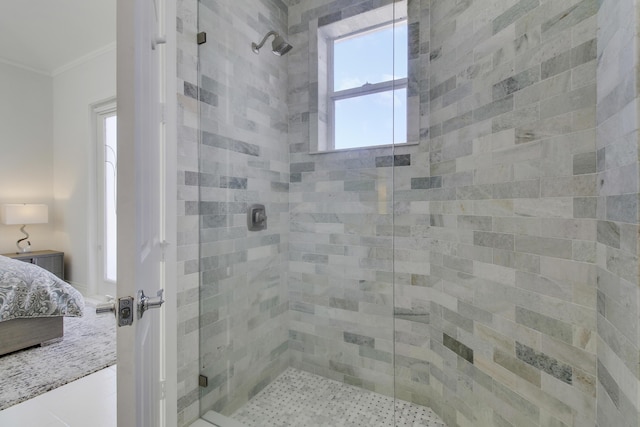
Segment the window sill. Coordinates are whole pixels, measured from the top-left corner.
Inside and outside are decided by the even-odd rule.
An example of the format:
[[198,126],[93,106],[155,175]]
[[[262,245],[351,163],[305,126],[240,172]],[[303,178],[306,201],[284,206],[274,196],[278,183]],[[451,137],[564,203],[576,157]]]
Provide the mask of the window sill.
[[415,146],[419,145],[419,142],[405,142],[407,143],[392,144],[371,146],[357,147],[341,149],[326,150],[320,151],[311,151],[307,154],[317,155],[315,154],[328,154],[335,153],[348,152],[362,150],[369,150],[391,148],[396,147]]

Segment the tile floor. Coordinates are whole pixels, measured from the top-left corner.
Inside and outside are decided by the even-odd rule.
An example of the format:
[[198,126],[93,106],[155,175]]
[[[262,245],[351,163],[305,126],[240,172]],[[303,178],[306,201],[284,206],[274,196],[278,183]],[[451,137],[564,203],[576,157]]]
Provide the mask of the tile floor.
[[[290,368],[232,416],[248,427],[282,427],[286,426],[307,427],[379,427],[394,426],[393,399],[306,372]],[[86,427],[90,418],[92,427],[117,427],[116,416],[116,367],[112,366],[81,379],[0,412],[0,427],[36,426],[41,427]],[[396,404],[396,427],[447,427],[429,408],[399,400]]]
[[243,423],[248,427],[282,427],[286,426],[305,427],[383,427],[392,426],[403,427],[408,426],[447,427],[430,408],[403,401],[396,402],[396,410],[394,415],[394,398],[385,396],[293,368],[289,368],[244,406],[233,414],[232,418]]
[[115,365],[90,375],[24,402],[0,411],[0,427],[23,427],[27,426],[48,427],[86,427],[89,419],[92,427],[117,427],[116,408],[116,367]]

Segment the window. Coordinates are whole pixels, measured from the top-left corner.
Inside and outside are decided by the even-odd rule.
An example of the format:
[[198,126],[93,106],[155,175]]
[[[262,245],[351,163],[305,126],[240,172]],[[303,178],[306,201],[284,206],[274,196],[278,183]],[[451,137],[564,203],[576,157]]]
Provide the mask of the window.
[[116,282],[117,264],[117,232],[116,199],[117,157],[117,118],[114,111],[112,114],[104,117],[104,165],[103,174],[104,182],[104,213],[104,280],[110,282]]
[[98,293],[115,295],[115,286],[117,279],[117,217],[116,213],[117,183],[117,113],[115,101],[108,101],[94,107],[94,114],[96,137],[96,163],[95,176],[96,190],[95,211],[96,237],[97,249],[95,263],[95,278]]
[[385,145],[406,142],[407,128],[407,29],[406,20],[357,32],[331,40],[328,44],[331,50],[329,54],[331,67],[328,74],[328,118],[333,140],[333,149],[342,149],[360,147]]
[[325,152],[353,148],[372,147],[402,143],[417,143],[419,136],[419,89],[407,83],[417,78],[420,66],[415,50],[419,47],[419,32],[414,23],[409,24],[406,0],[399,0],[376,8],[372,3],[370,9],[337,20],[334,13],[310,22],[309,52],[312,63],[309,78],[309,99],[313,101],[308,115],[310,147],[311,152]]

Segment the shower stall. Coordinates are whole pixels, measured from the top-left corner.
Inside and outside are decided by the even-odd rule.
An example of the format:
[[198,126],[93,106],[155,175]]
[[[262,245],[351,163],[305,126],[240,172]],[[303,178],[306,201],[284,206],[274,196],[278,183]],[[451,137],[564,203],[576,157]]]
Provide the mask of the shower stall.
[[[181,350],[180,420],[186,426],[197,416],[217,426],[514,426],[638,426],[640,322],[638,276],[638,218],[637,13],[633,0],[456,0],[185,0],[177,26],[183,37],[178,74],[184,82],[182,109],[184,211],[185,273],[197,276],[197,289],[185,287],[181,331],[197,334],[197,343]],[[193,50],[196,32],[201,43]]]

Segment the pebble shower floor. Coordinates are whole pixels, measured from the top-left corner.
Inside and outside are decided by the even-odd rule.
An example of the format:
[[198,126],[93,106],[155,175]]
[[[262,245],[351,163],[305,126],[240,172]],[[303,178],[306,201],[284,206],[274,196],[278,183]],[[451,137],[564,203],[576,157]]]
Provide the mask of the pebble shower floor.
[[289,368],[245,405],[233,414],[232,418],[250,427],[404,427],[408,426],[447,427],[430,408],[403,401],[396,402],[396,412],[392,411],[395,399],[293,368]]

